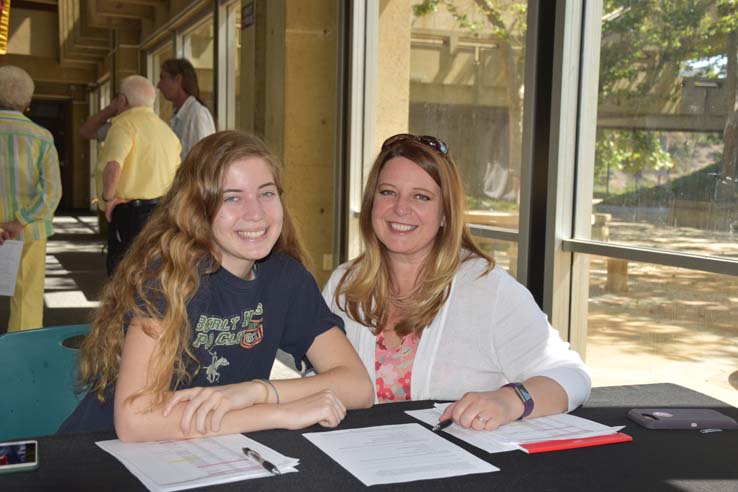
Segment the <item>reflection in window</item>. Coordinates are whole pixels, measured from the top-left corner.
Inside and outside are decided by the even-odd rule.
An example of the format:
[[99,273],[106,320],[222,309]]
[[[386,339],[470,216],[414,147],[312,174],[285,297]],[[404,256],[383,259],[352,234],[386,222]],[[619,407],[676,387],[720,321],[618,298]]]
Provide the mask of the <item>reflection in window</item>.
[[[728,32],[737,15],[733,10],[723,12],[715,8],[715,1],[673,2],[609,0],[604,3],[600,66],[596,147],[593,171],[593,209],[608,226],[610,241],[624,244],[686,250],[702,254],[735,256],[734,248],[718,249],[714,243],[730,243],[738,229],[738,202],[736,164],[738,153],[738,129],[733,108],[736,98],[736,73],[728,74],[727,58],[736,58],[736,40]],[[689,244],[678,239],[690,237]]]
[[414,5],[411,29],[409,125],[409,131],[416,134],[433,134],[445,140],[462,173],[469,209],[475,211],[473,222],[485,225],[517,229],[520,182],[525,43],[527,1],[504,1],[482,8],[477,2],[466,0],[443,1],[425,0]]
[[738,317],[738,284],[734,277],[670,267],[591,256],[589,275],[589,305],[586,358],[595,386],[670,382],[689,387],[738,406],[738,346],[734,343],[737,331],[735,321]]
[[214,95],[214,36],[213,15],[208,15],[205,19],[183,33],[184,58],[190,61],[195,69],[197,74],[201,98],[213,115],[216,115]]

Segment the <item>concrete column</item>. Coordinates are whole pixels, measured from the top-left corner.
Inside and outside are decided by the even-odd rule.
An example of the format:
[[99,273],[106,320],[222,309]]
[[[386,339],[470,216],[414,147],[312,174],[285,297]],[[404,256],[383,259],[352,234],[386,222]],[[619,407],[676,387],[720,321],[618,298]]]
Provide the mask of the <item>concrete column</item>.
[[241,123],[242,127],[264,137],[271,147],[283,158],[285,170],[285,202],[295,220],[312,262],[311,270],[320,285],[325,282],[333,268],[333,193],[334,153],[336,145],[336,102],[337,14],[335,0],[312,0],[308,2],[292,0],[249,0],[242,3],[254,10],[254,25],[242,31]]
[[374,147],[376,156],[383,141],[394,134],[407,132],[409,128],[410,74],[411,30],[412,4],[411,0],[381,0],[379,10],[378,58],[376,68],[375,138]]

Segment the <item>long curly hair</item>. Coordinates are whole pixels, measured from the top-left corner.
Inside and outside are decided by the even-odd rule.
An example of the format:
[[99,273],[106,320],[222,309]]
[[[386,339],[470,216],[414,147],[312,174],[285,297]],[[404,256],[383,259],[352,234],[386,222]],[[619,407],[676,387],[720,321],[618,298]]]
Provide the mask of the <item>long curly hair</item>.
[[[349,266],[339,282],[335,295],[336,304],[354,320],[370,328],[375,335],[382,331],[390,305],[396,307],[400,317],[394,329],[400,337],[411,333],[421,336],[422,332],[435,318],[448,297],[451,283],[462,262],[475,257],[486,258],[488,265],[484,275],[494,268],[494,260],[477,245],[464,222],[465,198],[462,181],[456,165],[449,153],[445,156],[429,146],[408,138],[392,144],[380,152],[373,165],[368,177],[363,196],[359,222],[363,251]],[[408,295],[402,297],[394,295],[387,250],[374,231],[372,224],[372,210],[380,173],[386,163],[396,157],[404,157],[415,163],[428,173],[440,188],[445,225],[439,229],[432,249],[421,267],[413,289]]]
[[[306,265],[306,255],[298,237],[293,221],[284,202],[280,162],[261,139],[253,135],[238,131],[224,131],[210,135],[195,145],[178,169],[171,186],[104,288],[90,333],[82,343],[79,365],[79,383],[81,388],[95,392],[102,402],[117,380],[124,338],[123,326],[134,317],[156,320],[161,328],[160,335],[143,326],[147,335],[159,338],[156,350],[152,357],[150,371],[153,376],[145,387],[131,398],[147,394],[153,394],[152,406],[161,403],[170,389],[191,381],[199,366],[189,348],[191,329],[186,307],[199,288],[201,276],[219,269],[221,257],[213,237],[211,226],[222,202],[224,175],[230,164],[245,157],[261,157],[270,167],[284,207],[283,228],[273,250],[287,254]],[[164,300],[166,308],[162,313],[156,306]]]

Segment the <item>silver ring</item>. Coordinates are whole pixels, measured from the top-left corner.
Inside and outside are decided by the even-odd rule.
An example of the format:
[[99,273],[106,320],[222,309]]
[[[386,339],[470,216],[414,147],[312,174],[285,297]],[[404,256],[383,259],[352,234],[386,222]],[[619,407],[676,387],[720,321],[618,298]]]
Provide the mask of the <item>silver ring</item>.
[[476,419],[483,424],[485,424],[489,419],[483,417],[479,415],[475,417],[477,418]]

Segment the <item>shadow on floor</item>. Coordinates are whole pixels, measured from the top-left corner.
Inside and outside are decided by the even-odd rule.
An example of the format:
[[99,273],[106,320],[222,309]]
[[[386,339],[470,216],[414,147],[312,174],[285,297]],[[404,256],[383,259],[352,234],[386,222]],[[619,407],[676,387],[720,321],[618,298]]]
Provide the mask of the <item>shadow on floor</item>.
[[[87,323],[91,320],[98,302],[101,289],[107,278],[105,267],[104,242],[98,231],[97,215],[74,215],[58,216],[54,218],[54,234],[47,242],[45,290],[44,295],[44,326],[54,326]],[[0,297],[0,333],[6,333],[9,314],[9,297]]]

